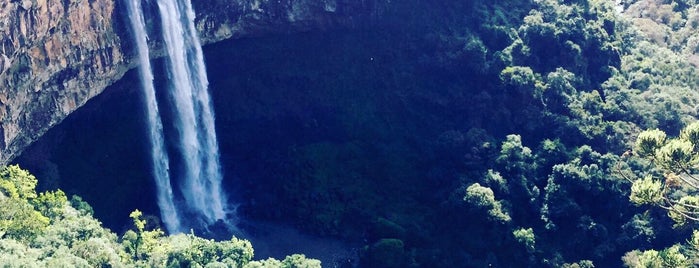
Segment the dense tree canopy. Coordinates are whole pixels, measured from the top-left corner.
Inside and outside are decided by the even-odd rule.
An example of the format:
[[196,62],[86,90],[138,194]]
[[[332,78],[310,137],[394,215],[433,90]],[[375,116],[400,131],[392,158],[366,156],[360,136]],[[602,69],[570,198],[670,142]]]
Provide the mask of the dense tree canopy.
[[77,197],[70,202],[61,190],[36,194],[35,188],[37,180],[33,175],[15,165],[0,168],[0,262],[6,267],[290,267],[320,267],[320,261],[306,258],[302,255],[292,255],[281,261],[270,259],[259,261],[253,261],[253,249],[249,241],[232,238],[226,241],[217,241],[201,238],[191,234],[181,234],[166,236],[160,229],[146,230],[146,223],[140,211],[136,210],[131,215],[135,228],[126,232],[121,238],[101,225],[99,221],[93,218],[91,208]]

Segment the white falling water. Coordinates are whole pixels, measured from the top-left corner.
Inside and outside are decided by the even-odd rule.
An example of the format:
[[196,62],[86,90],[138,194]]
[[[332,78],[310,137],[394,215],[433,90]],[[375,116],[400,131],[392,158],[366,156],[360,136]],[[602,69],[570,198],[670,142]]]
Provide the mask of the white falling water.
[[[210,97],[207,90],[208,85],[201,47],[194,25],[194,14],[190,0],[157,0],[161,20],[163,39],[167,49],[167,67],[171,87],[169,92],[172,99],[175,112],[173,119],[179,140],[178,145],[183,162],[183,173],[180,188],[186,207],[175,206],[183,203],[176,199],[170,180],[169,157],[165,148],[163,126],[158,109],[148,48],[146,28],[141,0],[126,0],[126,5],[141,65],[139,69],[146,102],[149,127],[149,136],[152,147],[153,170],[157,189],[157,197],[162,219],[167,230],[173,234],[196,226],[191,226],[200,220],[209,225],[225,217],[225,198],[221,186],[222,177],[218,160],[219,156],[214,125],[214,116]],[[197,217],[185,219],[179,218],[185,215]]]
[[153,82],[153,77],[150,62],[149,49],[148,51],[146,28],[140,0],[127,0],[126,4],[139,58],[141,65],[139,69],[147,110],[150,143],[152,148],[153,171],[157,189],[157,198],[160,209],[162,221],[164,222],[166,229],[172,233],[181,232],[180,221],[177,210],[174,204],[172,187],[170,182],[169,169],[169,158],[165,149],[162,122],[159,114]]
[[180,150],[184,163],[184,176],[182,181],[181,190],[186,203],[190,211],[202,217],[206,224],[210,224],[225,217],[225,197],[221,188],[221,173],[218,160],[219,156],[214,125],[214,116],[210,97],[207,90],[208,84],[201,47],[194,25],[194,13],[190,0],[157,0],[158,7],[161,19],[163,39],[167,48],[167,66],[171,86],[170,93],[173,100],[175,110],[174,123],[178,132]]

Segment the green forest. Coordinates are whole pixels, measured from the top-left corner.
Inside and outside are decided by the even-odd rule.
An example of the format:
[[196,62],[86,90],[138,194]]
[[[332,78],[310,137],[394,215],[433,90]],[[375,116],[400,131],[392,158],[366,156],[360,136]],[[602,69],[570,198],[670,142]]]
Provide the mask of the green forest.
[[[255,178],[229,180],[243,187],[239,209],[243,217],[293,224],[306,232],[358,244],[358,260],[340,267],[699,267],[699,0],[471,0],[406,0],[387,3],[379,20],[346,32],[258,37],[205,47],[222,155],[256,151],[245,156],[223,157],[226,174]],[[48,132],[48,140],[29,149],[11,165],[0,169],[0,264],[10,267],[334,267],[298,252],[280,260],[255,258],[253,244],[241,237],[219,240],[204,238],[195,233],[168,235],[162,229],[155,213],[134,203],[115,208],[134,182],[119,179],[136,175],[110,160],[52,151],[53,157],[38,157],[50,142],[62,139],[58,147],[85,146],[70,139],[71,131]],[[134,138],[107,128],[104,132],[123,144]],[[107,181],[99,171],[82,172],[97,165],[111,176]],[[125,150],[121,144],[110,147],[113,156]],[[293,87],[297,85],[314,84],[306,91]],[[97,197],[110,189],[121,189],[116,193]]]
[[129,215],[133,221],[133,228],[120,236],[103,227],[99,220],[94,219],[92,207],[77,196],[73,196],[69,199],[64,192],[60,190],[36,193],[37,178],[13,164],[0,170],[0,234],[2,238],[0,242],[0,263],[5,267],[320,267],[320,262],[301,255],[292,255],[280,261],[272,258],[253,262],[253,248],[248,241],[235,238],[225,241],[217,241],[201,238],[191,234],[180,234],[167,236],[158,228],[152,226],[140,211],[136,210]]
[[37,178],[15,165],[5,167],[0,170],[0,236],[0,263],[4,267],[320,267],[319,260],[307,259],[303,254],[291,255],[280,261],[272,258],[253,262],[253,249],[249,241],[238,239],[234,237],[226,241],[217,241],[201,238],[191,234],[166,235],[158,228],[149,223],[139,210],[135,210],[129,216],[133,221],[133,228],[120,236],[103,227],[99,220],[93,218],[93,208],[76,195],[69,199],[64,192],[60,190],[37,193],[35,188],[37,183]]

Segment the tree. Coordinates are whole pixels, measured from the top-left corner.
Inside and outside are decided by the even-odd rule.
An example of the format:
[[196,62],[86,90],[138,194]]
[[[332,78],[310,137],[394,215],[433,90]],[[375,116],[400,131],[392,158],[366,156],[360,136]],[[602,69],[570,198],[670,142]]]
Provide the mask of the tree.
[[525,246],[528,252],[533,253],[535,250],[535,235],[532,228],[520,228],[513,231],[513,236],[514,236],[516,240]]
[[689,259],[681,252],[679,244],[660,251],[652,250],[641,251],[635,250],[624,255],[622,259],[627,267],[636,268],[650,268],[673,267],[681,268],[687,267],[691,267]]
[[27,171],[20,169],[17,165],[0,168],[0,238],[6,237],[22,241],[29,241],[33,239],[42,232],[49,223],[49,219],[34,209],[34,207],[31,203],[37,196],[35,189],[37,183],[37,179]]
[[619,167],[618,171],[624,178],[632,183],[630,197],[631,202],[637,205],[653,205],[667,210],[670,218],[679,226],[692,222],[699,221],[699,178],[696,174],[699,161],[699,122],[694,122],[683,129],[678,138],[667,138],[666,133],[658,129],[646,130],[638,135],[634,148],[635,154],[630,151],[624,154],[627,160],[631,157],[637,157],[648,162],[650,169],[642,176],[633,175]]
[[495,221],[503,223],[508,223],[511,219],[507,212],[503,210],[501,202],[495,200],[494,193],[490,188],[482,186],[478,183],[474,183],[466,189],[466,193],[463,199],[468,203],[476,208],[486,210],[490,218]]
[[32,174],[16,165],[10,165],[12,166],[7,166],[0,169],[0,191],[4,195],[11,198],[32,199],[37,197],[35,189],[38,180]]

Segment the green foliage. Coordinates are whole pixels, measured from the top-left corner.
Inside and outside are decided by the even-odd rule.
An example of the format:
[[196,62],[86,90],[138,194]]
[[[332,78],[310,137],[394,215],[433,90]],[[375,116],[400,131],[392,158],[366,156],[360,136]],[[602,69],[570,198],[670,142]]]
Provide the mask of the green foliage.
[[[296,254],[288,256],[281,262],[281,267],[296,268],[319,268],[322,266],[321,265],[320,261],[316,260],[307,259],[303,254]],[[387,267],[391,267],[389,266],[384,266]]]
[[33,206],[25,200],[16,198],[11,198],[0,196],[0,237],[13,239],[25,242],[30,241],[43,232],[46,227],[49,223],[50,220],[37,211],[35,211]]
[[[5,267],[289,267],[320,268],[320,261],[293,254],[282,261],[268,261],[252,264],[253,250],[249,241],[238,239],[234,237],[226,241],[216,241],[202,238],[189,234],[165,236],[162,230],[146,230],[147,223],[140,211],[136,210],[130,214],[135,230],[127,230],[120,242],[115,234],[101,226],[100,222],[93,218],[91,207],[75,195],[70,202],[61,190],[35,194],[36,177],[16,166],[4,167],[0,172],[2,187],[0,194],[0,262]],[[76,205],[80,209],[73,208],[72,204]]]
[[165,237],[158,237],[155,241],[157,246],[142,249],[148,257],[137,262],[138,266],[151,267],[203,267],[213,263],[227,267],[242,267],[251,261],[253,256],[253,250],[251,245],[248,241],[235,238],[227,241],[216,241],[205,239],[189,234],[178,234]]
[[551,93],[547,95],[550,98],[558,98],[558,100],[547,99],[547,105],[560,105],[562,106],[571,102],[577,92],[577,87],[580,87],[580,82],[578,77],[573,73],[563,68],[559,67],[546,75],[546,90]]
[[694,145],[693,151],[696,153],[699,152],[699,148],[697,148],[697,145],[699,145],[699,121],[691,123],[684,128],[683,129],[680,134],[680,139],[683,140],[687,141]]
[[241,267],[248,268],[317,268],[321,267],[320,261],[311,259],[307,259],[303,254],[295,254],[293,255],[287,256],[284,260],[280,261],[276,259],[271,258],[264,260],[256,261],[252,261]]
[[499,165],[499,170],[503,178],[507,178],[509,193],[512,197],[512,202],[518,203],[521,202],[534,206],[539,198],[540,192],[539,188],[537,184],[540,177],[536,175],[538,167],[535,155],[529,147],[522,145],[521,135],[507,135],[506,140],[502,142],[500,154],[494,161]]
[[30,241],[42,232],[49,223],[49,219],[34,209],[32,203],[37,196],[35,190],[37,179],[26,171],[19,168],[19,166],[14,165],[0,168],[0,238],[5,237],[22,241]]
[[[88,261],[84,259],[74,255],[66,248],[58,248],[55,252],[53,252],[54,256],[45,259],[44,263],[45,263],[47,267],[82,267],[86,268],[88,267],[92,267]],[[119,267],[119,264],[114,266]]]
[[130,213],[129,216],[132,219],[134,227],[135,227],[137,232],[141,232],[145,231],[146,220],[141,217],[143,216],[142,212],[137,209]]
[[161,249],[161,245],[160,241],[164,235],[163,231],[159,229],[149,230],[145,230],[146,220],[142,218],[142,212],[135,210],[128,216],[133,219],[133,224],[136,229],[135,231],[131,230],[127,231],[123,237],[125,248],[127,252],[131,254],[134,259],[139,260],[150,259],[151,255],[158,250]]
[[494,189],[496,189],[504,193],[506,193],[509,191],[508,184],[507,180],[504,178],[502,176],[499,172],[489,169],[486,174],[484,180],[485,183],[491,187],[497,187]]
[[[697,179],[694,174],[699,153],[696,149],[696,143],[699,139],[699,124],[693,122],[681,130],[678,138],[666,139],[664,132],[658,130],[646,131],[640,134],[636,142],[638,151],[643,151],[637,155],[651,162],[651,167],[657,170],[646,171],[645,178],[635,180],[623,175],[632,182],[630,200],[637,205],[648,204],[667,209],[669,218],[675,222],[675,227],[686,226],[699,220],[699,197],[695,194],[699,188]],[[696,230],[686,246],[678,244],[660,251],[652,250],[628,252],[623,259],[627,267],[691,267],[696,261],[696,255],[687,253],[692,251],[698,240]],[[652,235],[653,231],[649,229],[648,233]]]
[[687,123],[695,120],[697,99],[698,94],[694,89],[697,85],[697,69],[687,61],[688,57],[677,54],[666,48],[655,46],[649,42],[643,41],[643,37],[631,36],[629,40],[635,40],[627,55],[623,56],[621,70],[605,85],[609,86],[607,92],[614,102],[629,108],[625,111],[627,121],[631,121],[645,128],[657,128],[674,133]]
[[621,239],[632,241],[636,244],[641,245],[649,243],[656,237],[656,231],[654,230],[653,219],[648,213],[634,215],[630,221],[621,226],[626,236]]
[[[590,146],[584,145],[574,150],[566,162],[554,165],[550,170],[544,192],[543,203],[540,210],[540,216],[548,230],[556,230],[561,225],[569,225],[565,228],[572,228],[567,222],[574,220],[581,221],[589,216],[585,212],[587,208],[594,208],[587,196],[598,196],[613,191],[616,187],[616,181],[608,176],[617,160],[617,156],[610,154],[602,154],[593,150]],[[577,226],[575,231],[594,232],[596,228],[585,230],[577,230],[581,226]],[[586,192],[586,196],[575,195],[579,192]]]
[[663,201],[662,182],[658,180],[654,180],[652,176],[647,176],[642,179],[637,180],[632,183],[631,190],[630,199],[633,203],[637,205],[650,204],[658,204]]
[[635,151],[642,157],[646,157],[655,155],[655,152],[665,144],[666,140],[666,133],[658,129],[652,130],[647,130],[639,134],[636,143]]
[[[509,50],[512,55],[513,65],[531,66],[535,72],[548,73],[560,67],[582,76],[581,80],[586,87],[594,87],[608,78],[604,73],[609,66],[619,66],[619,50],[614,42],[615,33],[613,7],[608,3],[597,1],[593,3],[586,3],[588,9],[576,4],[566,4],[550,0],[548,1],[536,1],[537,8],[530,11],[517,31],[521,43],[513,42],[513,46]],[[595,55],[585,55],[593,52]],[[596,70],[588,73],[587,70]]]
[[595,267],[592,261],[588,260],[582,260],[576,263],[570,264],[567,263],[562,266],[564,268],[593,268]]
[[524,91],[532,91],[528,93],[537,99],[541,98],[546,86],[542,80],[541,75],[534,73],[532,69],[528,67],[518,66],[509,66],[502,70],[500,74],[500,78],[504,84],[508,85],[512,87],[517,90]]
[[[242,267],[251,261],[253,257],[253,250],[249,241],[238,239],[234,237],[227,241],[217,241],[201,238],[191,234],[180,234],[165,236],[162,230],[158,229],[150,230],[145,229],[147,223],[140,211],[136,210],[130,214],[136,229],[127,231],[122,238],[125,251],[135,260],[136,266],[143,267]],[[298,263],[311,263],[316,260],[303,260]]]
[[693,173],[699,157],[699,153],[695,149],[697,145],[691,142],[699,137],[699,124],[693,123],[684,128],[680,133],[680,137],[668,140],[665,133],[657,129],[642,132],[638,137],[636,143],[636,150],[642,158],[650,160],[654,167],[660,170],[663,175],[661,179],[651,173],[640,179],[626,178],[632,182],[630,199],[635,205],[650,204],[667,209],[670,217],[678,226],[685,225],[689,220],[694,221],[699,220],[697,207],[699,206],[699,199],[693,191],[699,190],[699,182]]
[[691,267],[689,260],[681,251],[679,245],[675,245],[671,247],[664,250],[659,253],[663,261],[663,267]]
[[535,245],[535,236],[532,228],[526,228],[528,229],[521,228],[514,231],[513,230],[513,234],[516,240],[525,246],[528,252],[533,252],[536,250]]
[[[302,219],[308,228],[321,233],[341,234],[355,231],[346,226],[376,226],[368,223],[385,216],[406,229],[405,249],[415,251],[421,264],[437,266],[485,266],[495,259],[494,266],[556,267],[568,262],[590,259],[611,266],[629,246],[616,242],[620,226],[637,212],[621,194],[627,188],[620,188],[610,169],[617,160],[614,156],[628,149],[625,138],[636,133],[648,114],[639,115],[631,102],[645,101],[623,76],[621,58],[634,43],[622,44],[621,39],[628,27],[616,14],[613,3],[606,1],[451,1],[438,4],[423,0],[419,9],[405,1],[398,5],[411,14],[437,13],[415,24],[425,28],[425,43],[399,43],[385,58],[398,59],[402,44],[418,51],[432,51],[411,59],[419,59],[420,65],[385,62],[410,75],[413,67],[426,74],[439,73],[438,80],[411,80],[404,86],[402,74],[390,72],[391,82],[401,84],[395,90],[401,98],[401,114],[395,117],[369,112],[354,120],[363,123],[379,117],[382,122],[367,128],[344,128],[349,134],[349,142],[299,142],[292,147],[299,174],[267,185],[283,185],[273,193],[290,193],[276,213],[265,211],[259,214],[279,215],[291,210],[290,220]],[[411,150],[397,150],[384,158],[375,156],[396,144],[405,148],[430,147],[419,157],[427,161],[406,161],[407,166],[424,166],[413,170],[415,179],[398,169],[382,169],[383,162],[398,163],[395,157]],[[528,226],[537,234],[537,252],[531,256],[532,263],[523,264],[531,255],[512,238],[514,226]],[[464,142],[464,131],[481,128],[490,139]],[[397,195],[408,210],[387,209],[376,202],[392,203]],[[393,95],[381,96],[382,89],[372,100],[387,100],[376,105],[392,104]],[[500,214],[508,215],[508,224],[487,224]],[[663,122],[675,122],[677,117],[670,112],[663,116]],[[511,133],[497,150],[493,141]],[[357,105],[365,112],[375,108],[360,101]],[[402,185],[410,185],[423,191],[402,191]],[[422,32],[408,32],[411,38],[420,39]],[[462,229],[446,228],[442,222],[452,223]],[[648,89],[655,85],[654,77],[648,77]],[[402,144],[397,141],[407,136],[412,142]],[[457,2],[470,7],[454,9]],[[411,124],[401,125],[405,118],[411,118]],[[381,171],[378,177],[365,169]],[[434,20],[451,20],[443,25]],[[608,77],[615,77],[614,81],[606,83]]]
[[500,155],[497,160],[498,161],[505,164],[505,170],[513,172],[518,171],[522,171],[532,168],[529,166],[533,161],[533,157],[531,149],[522,145],[521,135],[508,135],[503,143],[502,142],[501,148]]
[[661,251],[651,250],[642,251],[635,250],[627,253],[623,258],[624,263],[627,267],[634,268],[652,268],[675,267],[692,267],[688,258],[680,252],[680,245],[675,245]]
[[104,237],[91,237],[86,240],[76,241],[73,244],[70,250],[71,254],[85,261],[92,267],[127,267],[126,263],[128,263],[118,244],[113,240],[113,236],[106,236]]
[[[0,239],[0,263],[8,267],[40,267],[40,265],[37,261],[41,253],[38,249],[28,247],[27,245],[23,243],[16,240],[10,239]],[[83,263],[83,267],[87,267],[87,263]]]
[[55,190],[57,191],[52,191],[39,193],[39,196],[32,202],[37,210],[43,215],[54,221],[61,218],[65,211],[65,207],[68,200],[64,192],[60,190]]
[[623,260],[626,266],[632,268],[659,268],[663,267],[659,252],[652,250],[648,250],[643,252],[637,251],[632,251],[623,256]]
[[248,263],[243,267],[245,268],[276,268],[281,267],[282,263],[278,260],[273,258],[269,258],[265,260],[256,261],[252,261]]
[[695,219],[697,214],[699,214],[699,197],[695,196],[683,196],[676,203],[672,205],[668,212],[668,216],[675,221],[677,226],[681,226],[687,224],[690,219]]
[[694,251],[694,252],[698,252],[699,250],[699,230],[693,230],[691,237],[688,242],[690,249]]
[[656,154],[656,157],[659,163],[669,170],[676,173],[685,171],[693,164],[695,156],[693,151],[694,145],[688,141],[675,139],[670,141],[658,150]]
[[27,171],[20,168],[16,165],[12,165],[10,166],[2,167],[0,170],[0,192],[6,196],[12,198],[17,198],[29,200],[37,197],[35,190],[37,179]]
[[463,199],[468,203],[477,208],[481,209],[486,210],[490,218],[491,219],[497,222],[506,223],[510,221],[511,219],[507,212],[504,211],[500,202],[495,200],[494,193],[490,188],[482,186],[478,183],[474,183],[467,188]]
[[90,215],[90,216],[94,214],[94,211],[92,207],[79,196],[75,195],[73,195],[70,200],[70,204],[73,208],[77,209],[80,213],[86,215]]
[[50,252],[63,249],[67,249],[66,253],[86,261],[92,266],[110,265],[113,267],[122,267],[128,263],[126,254],[122,249],[117,240],[117,236],[101,226],[101,223],[94,218],[83,215],[78,211],[71,207],[65,205],[64,212],[60,218],[52,219],[52,223],[47,227],[45,232],[31,243],[32,246],[42,249],[43,251]]

